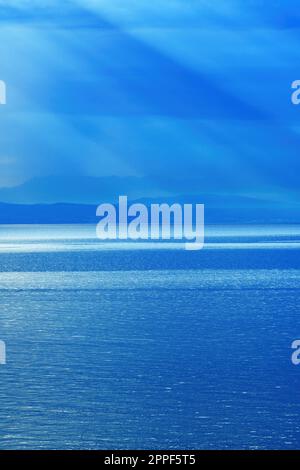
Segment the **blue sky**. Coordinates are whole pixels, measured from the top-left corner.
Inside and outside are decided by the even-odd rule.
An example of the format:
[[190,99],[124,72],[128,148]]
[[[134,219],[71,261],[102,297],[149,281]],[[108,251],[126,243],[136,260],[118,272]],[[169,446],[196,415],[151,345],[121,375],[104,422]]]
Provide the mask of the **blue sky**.
[[136,175],[159,181],[166,190],[187,193],[192,186],[195,191],[237,194],[249,194],[254,197],[293,200],[299,196],[300,107],[291,106],[291,83],[300,77],[300,10],[295,0],[267,2],[256,0],[188,0],[148,1],[142,0],[4,1],[0,1],[0,78],[8,83],[8,106],[0,108],[0,187],[17,185],[35,176],[62,175],[118,176]]

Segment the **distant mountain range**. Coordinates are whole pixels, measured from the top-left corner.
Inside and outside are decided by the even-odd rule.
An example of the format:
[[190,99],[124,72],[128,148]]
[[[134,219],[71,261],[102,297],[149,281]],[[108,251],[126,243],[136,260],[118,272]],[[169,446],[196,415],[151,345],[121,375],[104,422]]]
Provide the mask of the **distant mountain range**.
[[[76,176],[68,177],[62,176],[58,177],[35,178],[17,187],[0,189],[0,224],[23,223],[97,223],[96,207],[103,202],[116,204],[120,195],[127,195],[129,202],[141,202],[148,206],[152,203],[193,203],[204,203],[206,207],[205,213],[206,223],[300,223],[300,203],[288,204],[282,201],[271,201],[267,199],[225,194],[205,194],[179,195],[169,195],[165,189],[145,178],[133,177],[104,177],[100,178]],[[178,183],[175,187],[180,188]]]
[[137,199],[143,197],[149,197],[154,194],[166,195],[166,191],[158,187],[158,185],[148,179],[141,177],[116,177],[118,176],[104,177],[74,176],[52,176],[46,177],[34,178],[19,186],[7,188],[0,188],[0,202],[19,204],[42,204],[63,203],[96,204],[103,202],[114,202],[120,194],[128,195],[129,199]]
[[[255,205],[253,201],[251,201],[246,198],[238,198],[224,197],[221,199],[216,196],[208,195],[210,196],[194,196],[151,199],[142,199],[129,202],[142,202],[148,207],[153,203],[166,203],[171,204],[175,202],[180,203],[205,203],[205,218],[206,224],[218,224],[222,223],[235,224],[251,223],[256,224],[281,223],[300,223],[300,211],[292,207],[279,206],[272,204],[265,204],[261,201]],[[0,224],[81,224],[87,223],[92,224],[96,224],[98,220],[96,216],[96,212],[97,204],[72,204],[68,203],[50,204],[36,204],[32,205],[24,204],[14,204],[0,203]],[[112,202],[108,200],[104,202]]]

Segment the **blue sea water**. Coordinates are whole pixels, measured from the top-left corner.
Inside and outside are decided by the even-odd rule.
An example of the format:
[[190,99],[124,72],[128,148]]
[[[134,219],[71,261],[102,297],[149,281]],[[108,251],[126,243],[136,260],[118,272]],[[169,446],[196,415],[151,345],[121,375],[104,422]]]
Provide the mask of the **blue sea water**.
[[0,367],[0,449],[300,449],[300,368],[291,363],[291,343],[300,337],[299,311],[300,289],[300,226],[280,226],[208,227],[204,251],[186,252],[181,245],[108,243],[97,241],[92,226],[0,226],[0,337],[7,345],[7,365]]

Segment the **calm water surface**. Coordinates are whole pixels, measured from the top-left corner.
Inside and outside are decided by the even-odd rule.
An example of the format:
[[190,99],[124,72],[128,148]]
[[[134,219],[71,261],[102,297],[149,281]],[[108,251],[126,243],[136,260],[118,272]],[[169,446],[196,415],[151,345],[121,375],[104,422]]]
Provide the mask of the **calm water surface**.
[[179,246],[100,243],[95,239],[93,226],[1,226],[0,234],[0,338],[6,342],[8,364],[0,367],[0,449],[178,449],[243,448],[247,449],[300,448],[300,369],[291,364],[291,342],[300,337],[300,226],[208,227],[206,248],[199,252],[186,252]]

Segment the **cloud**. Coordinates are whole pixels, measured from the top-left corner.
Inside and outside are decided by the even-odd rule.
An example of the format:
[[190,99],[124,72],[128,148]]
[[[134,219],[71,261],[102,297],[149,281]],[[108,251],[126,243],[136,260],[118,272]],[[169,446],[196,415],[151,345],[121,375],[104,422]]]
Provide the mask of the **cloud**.
[[276,3],[271,10],[261,1],[221,0],[217,2],[193,0],[186,2],[175,0],[167,1],[76,0],[63,2],[53,1],[23,1],[1,2],[0,58],[0,79],[5,79],[8,86],[8,104],[1,114],[0,154],[11,156],[11,163],[1,176],[0,185],[7,185],[36,176],[56,174],[123,175],[144,175],[161,180],[168,186],[171,177],[174,181],[197,179],[200,190],[250,191],[291,190],[297,188],[299,134],[291,122],[297,122],[299,113],[290,106],[289,83],[298,77],[296,66],[300,51],[297,23],[290,13],[297,3]]

